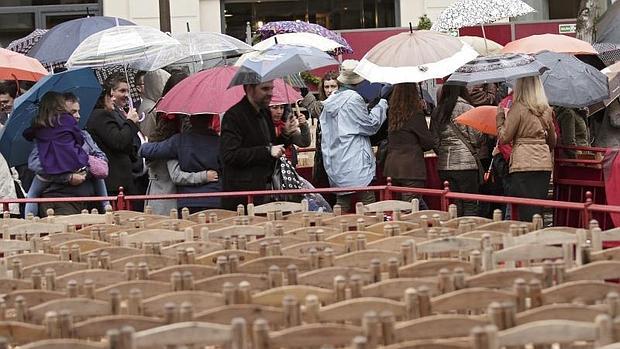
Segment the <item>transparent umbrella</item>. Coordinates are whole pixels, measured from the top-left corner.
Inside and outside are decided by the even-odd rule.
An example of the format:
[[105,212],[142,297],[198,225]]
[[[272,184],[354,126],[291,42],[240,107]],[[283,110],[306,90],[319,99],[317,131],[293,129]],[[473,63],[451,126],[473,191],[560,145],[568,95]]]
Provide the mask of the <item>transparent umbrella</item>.
[[237,56],[254,50],[251,46],[231,36],[224,34],[212,32],[191,32],[187,33],[179,33],[172,36],[181,43],[187,57],[177,63],[184,63],[201,62],[205,60],[224,58],[232,56]]
[[179,41],[152,27],[140,26],[118,26],[101,31],[92,35],[81,43],[69,58],[66,65],[70,68],[75,67],[98,67],[112,65],[120,65],[146,71],[151,71],[161,68],[185,58],[187,54],[182,45]]

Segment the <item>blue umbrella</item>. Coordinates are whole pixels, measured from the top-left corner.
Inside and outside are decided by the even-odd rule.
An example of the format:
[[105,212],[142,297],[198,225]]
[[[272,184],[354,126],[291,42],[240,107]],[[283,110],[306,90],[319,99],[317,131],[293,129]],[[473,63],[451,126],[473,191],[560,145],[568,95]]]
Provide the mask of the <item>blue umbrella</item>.
[[252,52],[244,54],[235,65],[240,68],[231,81],[230,86],[249,84],[256,84],[295,74],[300,72],[307,71],[327,66],[340,64],[339,62],[331,56],[324,52],[316,48],[303,46],[277,44],[263,51]]
[[32,149],[32,143],[27,141],[22,135],[25,129],[31,126],[32,121],[38,113],[38,103],[44,94],[51,91],[62,93],[71,92],[79,98],[81,111],[80,128],[85,126],[102,90],[101,86],[92,70],[88,68],[83,68],[46,76],[40,80],[27,92],[15,99],[14,108],[0,138],[0,151],[11,166],[15,166],[25,164]]
[[120,25],[136,25],[128,20],[112,17],[95,16],[89,17],[81,18],[65,22],[55,26],[44,35],[32,48],[28,53],[29,56],[37,59],[44,64],[65,63],[71,55],[82,41],[93,34],[112,27]]

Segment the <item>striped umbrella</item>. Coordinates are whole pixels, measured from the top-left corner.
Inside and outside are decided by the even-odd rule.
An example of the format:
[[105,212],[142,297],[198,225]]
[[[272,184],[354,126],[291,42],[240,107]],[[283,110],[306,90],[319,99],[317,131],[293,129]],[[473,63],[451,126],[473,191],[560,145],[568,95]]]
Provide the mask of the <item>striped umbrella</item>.
[[6,48],[13,51],[23,54],[27,54],[36,44],[48,31],[47,29],[36,29],[26,36],[15,40],[10,43]]
[[507,81],[529,76],[538,76],[548,69],[547,67],[532,56],[524,54],[514,54],[510,53],[479,57],[473,60],[456,70],[445,83],[456,85],[474,85],[497,82]]

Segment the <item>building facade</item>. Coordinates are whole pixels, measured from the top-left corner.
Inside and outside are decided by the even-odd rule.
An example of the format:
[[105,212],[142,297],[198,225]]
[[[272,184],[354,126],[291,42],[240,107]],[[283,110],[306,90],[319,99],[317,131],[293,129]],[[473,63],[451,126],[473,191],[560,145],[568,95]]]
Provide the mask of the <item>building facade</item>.
[[[207,31],[224,32],[242,39],[247,37],[248,22],[252,30],[256,30],[263,23],[278,20],[298,20],[314,22],[335,30],[408,26],[410,22],[415,26],[420,16],[427,14],[431,20],[435,20],[440,13],[455,0],[170,0],[172,32],[197,31]],[[0,43],[4,46],[14,39],[25,36],[36,28],[49,28],[64,21],[89,15],[101,15],[122,17],[142,25],[159,27],[159,0],[0,0]],[[576,17],[579,0],[524,0],[538,11],[516,19],[520,21],[535,21]],[[605,10],[612,0],[597,0],[600,14]]]

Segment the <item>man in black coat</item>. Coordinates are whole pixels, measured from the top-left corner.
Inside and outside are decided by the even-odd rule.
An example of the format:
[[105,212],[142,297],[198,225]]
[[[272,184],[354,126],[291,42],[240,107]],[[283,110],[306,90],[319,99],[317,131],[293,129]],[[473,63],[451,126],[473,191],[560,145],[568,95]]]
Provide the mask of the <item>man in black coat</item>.
[[112,98],[114,102],[113,110],[101,109],[95,109],[87,123],[87,129],[97,144],[106,155],[108,159],[109,174],[105,181],[109,195],[117,195],[120,186],[124,187],[124,194],[138,194],[132,173],[132,169],[136,161],[140,160],[137,155],[135,139],[139,130],[138,125],[138,114],[133,108],[126,112],[121,108],[126,105],[129,94],[129,86],[123,76],[110,76],[104,83],[104,91],[111,95],[101,98]]
[[[276,160],[284,154],[284,146],[292,143],[291,137],[298,128],[298,123],[292,119],[287,122],[281,136],[276,137],[274,126],[268,109],[273,93],[273,82],[266,82],[256,85],[244,85],[245,97],[226,112],[222,120],[220,144],[220,158],[223,164],[222,182],[224,191],[247,191],[266,190],[270,184]],[[247,204],[247,197],[235,197],[233,198],[223,198],[222,205],[224,209],[235,210],[238,204]],[[255,197],[254,204],[261,204],[268,201],[267,198]]]

